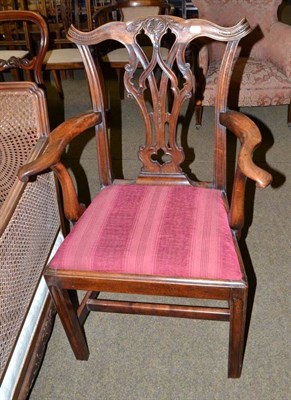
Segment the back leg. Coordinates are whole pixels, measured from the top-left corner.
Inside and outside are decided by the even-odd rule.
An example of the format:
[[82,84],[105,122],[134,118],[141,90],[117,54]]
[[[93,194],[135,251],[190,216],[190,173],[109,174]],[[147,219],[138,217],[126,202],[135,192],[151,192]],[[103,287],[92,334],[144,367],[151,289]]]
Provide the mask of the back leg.
[[71,346],[76,358],[79,360],[87,360],[89,356],[89,351],[83,328],[80,322],[75,309],[73,305],[71,297],[68,290],[60,289],[55,286],[50,286],[49,288],[54,301],[56,306],[57,312],[60,318]]

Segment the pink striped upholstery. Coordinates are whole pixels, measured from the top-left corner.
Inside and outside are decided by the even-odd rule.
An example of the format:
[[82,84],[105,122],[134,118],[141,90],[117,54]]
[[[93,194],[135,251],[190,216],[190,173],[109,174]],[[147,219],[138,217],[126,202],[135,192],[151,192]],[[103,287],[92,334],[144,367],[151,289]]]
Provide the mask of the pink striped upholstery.
[[216,190],[192,187],[174,186],[113,185],[101,191],[67,237],[50,264],[51,268],[74,270],[88,270],[106,272],[196,278],[238,280],[242,277],[220,190]]

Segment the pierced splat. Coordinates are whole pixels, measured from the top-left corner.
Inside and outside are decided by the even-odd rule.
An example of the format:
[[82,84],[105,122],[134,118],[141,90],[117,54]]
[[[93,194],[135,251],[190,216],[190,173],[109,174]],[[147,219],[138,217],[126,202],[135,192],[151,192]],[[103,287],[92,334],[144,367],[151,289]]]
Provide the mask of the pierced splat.
[[153,162],[155,162],[161,165],[165,164],[166,163],[170,163],[172,160],[171,154],[167,153],[162,149],[159,149],[155,154],[154,152],[151,156],[151,160],[152,158]]
[[[226,156],[225,129],[219,122],[219,115],[226,111],[226,102],[228,89],[234,58],[239,40],[250,30],[245,20],[230,28],[219,27],[211,22],[197,19],[185,20],[171,16],[158,16],[140,19],[129,22],[113,22],[103,25],[91,32],[81,32],[71,26],[67,36],[73,43],[77,44],[82,56],[88,79],[93,107],[94,111],[100,112],[102,116],[102,124],[96,126],[98,153],[98,162],[101,183],[106,186],[112,183],[112,174],[107,133],[106,104],[103,78],[99,64],[94,61],[93,56],[94,52],[90,51],[89,46],[102,44],[105,40],[113,40],[122,44],[128,52],[128,62],[125,67],[124,84],[129,97],[135,99],[139,107],[145,126],[145,140],[138,153],[142,166],[136,182],[146,184],[156,183],[158,178],[160,184],[197,184],[187,178],[180,166],[184,159],[184,152],[177,142],[177,124],[181,109],[186,99],[190,98],[195,88],[194,75],[190,66],[186,61],[186,50],[191,42],[201,36],[227,42],[225,53],[221,66],[221,79],[218,83],[217,93],[215,138],[214,171],[213,186],[225,190],[226,174],[225,160]],[[141,46],[140,35],[146,35],[151,45],[151,51]],[[172,44],[164,52],[162,45],[169,37],[173,39],[167,42]]]
[[[147,54],[135,40],[128,48],[131,62],[125,67],[124,83],[129,96],[135,98],[142,114],[146,129],[146,144],[139,149],[139,157],[142,163],[142,167],[139,179],[153,174],[164,175],[175,174],[186,180],[180,166],[184,159],[184,152],[176,143],[176,128],[180,110],[185,99],[191,97],[193,86],[193,77],[189,64],[185,62],[185,44],[178,43],[177,34],[182,28],[172,20],[158,18],[150,18],[143,20],[138,20],[129,24],[126,29],[136,36],[141,33],[148,36],[152,44],[151,58],[147,58]],[[161,52],[160,44],[170,30],[176,37],[166,57]],[[140,64],[143,69],[141,73],[137,68]],[[150,104],[147,100],[148,95],[151,99]],[[160,73],[159,80],[155,77]]]

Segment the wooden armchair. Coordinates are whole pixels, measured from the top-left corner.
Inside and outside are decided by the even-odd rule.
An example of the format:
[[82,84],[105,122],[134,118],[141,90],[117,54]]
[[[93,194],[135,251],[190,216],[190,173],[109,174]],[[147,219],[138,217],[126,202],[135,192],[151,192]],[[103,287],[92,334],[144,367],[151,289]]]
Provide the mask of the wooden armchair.
[[[276,105],[288,105],[288,126],[291,127],[291,27],[278,21],[278,8],[283,0],[274,0],[270,1],[258,0],[251,6],[249,1],[241,1],[227,0],[222,3],[215,0],[191,0],[198,9],[199,17],[210,20],[217,24],[225,26],[232,26],[242,18],[247,18],[252,28],[252,33],[242,41],[240,49],[236,56],[237,57],[231,81],[232,89],[228,97],[228,107],[250,107]],[[197,99],[197,127],[201,126],[202,116],[202,106],[215,106],[216,89],[220,63],[224,52],[223,44],[209,43],[207,47],[208,51],[208,60],[204,56],[204,75],[201,80],[201,93]]]
[[[46,286],[41,278],[43,270],[53,247],[60,225],[55,183],[53,174],[49,172],[45,173],[32,182],[22,183],[17,178],[17,172],[21,165],[37,158],[45,150],[49,129],[45,93],[33,82],[0,82],[0,291],[1,295],[0,312],[0,399],[25,399],[40,363],[53,319],[53,305],[49,297]],[[41,83],[41,67],[47,45],[47,33],[45,21],[37,14],[27,11],[0,11],[0,21],[24,21],[37,24],[41,32],[41,38],[39,52],[35,57],[28,59],[14,57],[0,63],[0,71],[18,67],[27,70],[33,71],[35,81]]]
[[[93,111],[67,121],[51,134],[46,151],[35,161],[21,168],[19,176],[23,181],[49,168],[55,171],[62,186],[67,217],[78,221],[46,269],[45,277],[76,358],[85,361],[89,355],[83,325],[89,311],[100,311],[230,321],[228,377],[237,378],[241,375],[248,288],[247,279],[237,242],[244,222],[244,197],[246,178],[254,179],[258,187],[264,188],[271,182],[271,176],[253,164],[252,153],[261,140],[260,132],[254,123],[241,113],[228,111],[226,102],[231,70],[239,40],[251,31],[245,20],[231,28],[223,28],[204,20],[186,20],[170,16],[157,16],[138,19],[132,22],[110,22],[87,34],[71,28],[67,36],[78,46],[83,58],[92,98]],[[190,98],[195,87],[191,66],[185,62],[185,52],[189,43],[202,36],[228,43],[221,67],[215,116],[213,182],[192,181],[180,168],[185,156],[182,148],[177,142],[177,124],[182,105]],[[145,125],[145,140],[138,151],[142,169],[135,180],[114,180],[110,162],[103,77],[88,46],[102,43],[106,40],[115,40],[124,44],[129,54],[129,61],[125,68],[124,83],[129,97],[136,101]],[[60,161],[63,150],[71,140],[91,125],[96,125],[98,164],[102,189],[85,211],[79,204],[70,178]],[[158,303],[101,299],[101,291],[115,293],[225,301],[226,306],[212,306],[206,302],[204,306]],[[226,128],[233,132],[241,144],[230,206],[227,202],[226,173]],[[153,46],[153,57],[149,59],[135,40],[141,31],[148,36]],[[169,30],[176,38],[165,61],[161,55],[160,46],[163,37]],[[88,291],[79,307],[76,306],[76,290]],[[142,66],[142,72],[137,71],[138,64]]]
[[[0,39],[0,73],[7,70],[15,70],[18,77],[17,71],[21,70],[26,71],[34,71],[35,80],[38,84],[42,84],[42,79],[41,68],[48,46],[48,31],[44,20],[35,13],[26,11],[11,10],[1,11],[0,18],[0,29],[3,33],[2,39]],[[37,41],[33,42],[31,35],[31,31],[34,31],[37,36]]]

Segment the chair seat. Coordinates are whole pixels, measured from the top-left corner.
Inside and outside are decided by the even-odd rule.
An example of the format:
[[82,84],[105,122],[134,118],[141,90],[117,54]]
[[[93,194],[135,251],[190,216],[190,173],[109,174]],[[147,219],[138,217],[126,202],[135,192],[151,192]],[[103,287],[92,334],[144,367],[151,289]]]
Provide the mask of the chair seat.
[[25,50],[0,50],[0,59],[4,60],[8,60],[12,57],[21,58],[23,58],[29,54],[29,51]]
[[[103,62],[118,63],[125,63],[129,62],[129,58],[127,49],[125,48],[119,48],[109,52],[102,57]],[[149,46],[145,46],[144,45],[143,50],[148,58],[151,59],[152,49],[153,48]],[[164,47],[160,48],[161,53],[161,57],[165,60],[167,57],[168,53],[168,49]]]
[[[231,90],[229,94],[228,101],[229,106],[265,106],[283,104],[289,104],[291,95],[291,82],[273,63],[266,61],[262,62],[254,59],[239,58],[235,65],[231,80]],[[216,92],[220,64],[220,60],[210,63],[207,78],[207,85],[204,94],[203,104],[213,106],[215,102]],[[239,92],[239,100],[237,98]]]
[[105,188],[96,197],[67,237],[50,264],[50,268],[65,270],[83,270],[99,272],[125,273],[143,275],[155,275],[187,278],[233,280],[241,280],[242,275],[221,192],[213,189],[183,186],[114,185]]
[[83,63],[81,55],[78,49],[79,48],[64,48],[60,49],[55,49],[48,51],[46,55],[44,60],[44,64],[52,64],[73,63]]

